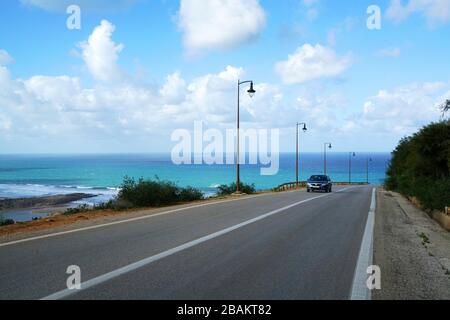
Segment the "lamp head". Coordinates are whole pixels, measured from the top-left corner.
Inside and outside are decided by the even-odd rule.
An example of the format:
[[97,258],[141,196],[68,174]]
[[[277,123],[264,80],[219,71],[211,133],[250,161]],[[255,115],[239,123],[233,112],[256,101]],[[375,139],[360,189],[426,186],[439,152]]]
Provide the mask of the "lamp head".
[[308,130],[306,124],[304,124],[304,126],[302,130],[305,132]]
[[250,89],[247,91],[250,97],[253,98],[254,94],[255,96],[256,91],[255,91],[253,86],[253,82],[251,82],[250,85]]

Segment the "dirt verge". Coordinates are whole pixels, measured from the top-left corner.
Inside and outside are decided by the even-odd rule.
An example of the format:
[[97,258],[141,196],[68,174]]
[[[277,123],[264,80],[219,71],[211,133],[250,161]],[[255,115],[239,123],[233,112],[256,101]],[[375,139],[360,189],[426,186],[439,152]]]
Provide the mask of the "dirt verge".
[[388,299],[400,300],[421,299],[450,299],[450,233],[445,230],[426,213],[418,208],[408,200],[399,194],[379,189],[377,193],[377,207],[375,221],[374,246],[374,263],[381,267],[382,289],[373,293],[373,299],[383,300]]

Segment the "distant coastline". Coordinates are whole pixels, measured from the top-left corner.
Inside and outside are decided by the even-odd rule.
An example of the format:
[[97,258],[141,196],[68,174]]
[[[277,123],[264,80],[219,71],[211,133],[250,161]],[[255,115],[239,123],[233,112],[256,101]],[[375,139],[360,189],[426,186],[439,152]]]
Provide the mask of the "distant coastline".
[[25,198],[6,198],[0,199],[0,212],[7,210],[12,210],[34,208],[43,208],[62,205],[67,204],[71,202],[93,197],[97,196],[92,194],[78,193],[72,193],[72,194],[45,196]]

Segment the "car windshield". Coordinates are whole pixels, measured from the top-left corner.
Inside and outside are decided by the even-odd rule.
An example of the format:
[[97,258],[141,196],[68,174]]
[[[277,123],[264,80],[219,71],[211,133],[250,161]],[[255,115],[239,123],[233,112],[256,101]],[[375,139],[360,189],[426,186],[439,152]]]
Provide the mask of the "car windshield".
[[312,181],[327,181],[327,176],[319,175],[313,175],[315,176],[311,176],[309,180]]

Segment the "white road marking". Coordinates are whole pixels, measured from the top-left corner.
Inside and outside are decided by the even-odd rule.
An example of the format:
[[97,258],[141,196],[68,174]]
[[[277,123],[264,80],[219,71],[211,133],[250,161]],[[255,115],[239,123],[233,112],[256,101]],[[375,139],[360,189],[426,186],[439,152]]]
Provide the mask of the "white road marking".
[[[42,239],[63,235],[68,234],[96,229],[120,224],[148,219],[164,215],[178,212],[191,209],[220,204],[231,202],[246,200],[252,199],[265,196],[273,195],[275,194],[260,194],[258,195],[250,196],[234,199],[206,203],[179,208],[165,211],[158,213],[145,215],[143,216],[132,218],[111,222],[92,226],[86,227],[70,230],[47,234],[39,236],[31,237],[13,241],[2,243],[0,243],[0,247],[8,246],[21,243]],[[297,190],[285,192],[290,193],[298,192]]]
[[[333,193],[329,193],[323,195],[300,201],[284,207],[280,208],[246,221],[200,238],[186,243],[176,247],[125,266],[89,280],[81,284],[81,289],[75,290],[66,289],[42,298],[41,300],[55,300],[64,298],[117,277],[140,268],[154,262],[179,252],[195,246],[210,240],[221,236],[248,225],[264,219],[304,203],[317,199],[332,195]],[[355,187],[348,187],[335,192],[338,193]]]
[[375,220],[376,200],[376,191],[375,187],[372,191],[372,195],[370,208],[361,245],[358,259],[354,276],[352,288],[350,296],[350,300],[371,300],[371,292],[368,288],[366,283],[369,275],[367,273],[367,268],[373,264],[373,237]]
[[259,194],[261,195],[249,196],[235,199],[227,200],[220,201],[189,206],[181,208],[174,209],[153,214],[146,215],[134,218],[131,218],[113,222],[107,223],[86,227],[65,231],[47,234],[18,240],[4,243],[0,243],[0,247],[12,245],[20,243],[52,237],[84,231],[115,225],[131,222],[147,219],[163,215],[179,212],[185,210],[193,209],[201,207],[231,202],[251,199],[264,196],[270,195],[272,194]]

